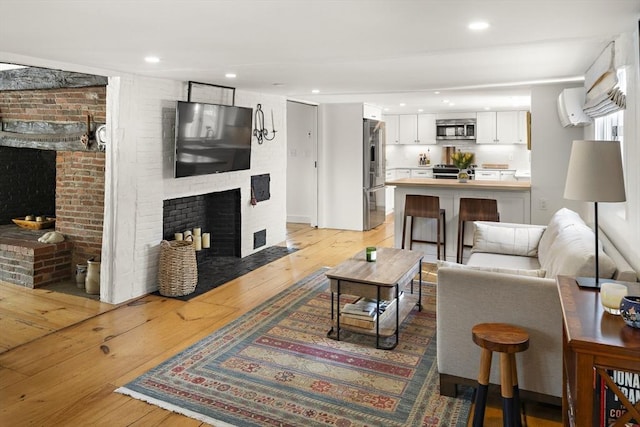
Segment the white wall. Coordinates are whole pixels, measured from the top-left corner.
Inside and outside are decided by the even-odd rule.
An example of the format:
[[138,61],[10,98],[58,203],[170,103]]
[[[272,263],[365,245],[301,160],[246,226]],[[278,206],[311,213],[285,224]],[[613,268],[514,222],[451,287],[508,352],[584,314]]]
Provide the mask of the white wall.
[[557,97],[567,85],[547,85],[533,87],[531,92],[531,221],[535,224],[547,224],[551,217],[559,208],[566,207],[581,212],[583,203],[564,199],[564,191],[568,162],[572,141],[583,139],[583,128],[563,128],[560,123],[557,111]]
[[318,227],[323,228],[332,228],[354,230],[363,230],[363,144],[363,104],[325,104],[320,106],[319,115],[320,130],[319,141],[319,170],[318,174],[319,186]]
[[[286,236],[286,131],[286,100],[282,97],[242,91],[236,91],[236,105],[254,108],[260,102],[268,118],[273,108],[276,129],[281,130],[273,141],[266,141],[260,146],[254,138],[252,144],[251,170],[176,179],[173,178],[173,129],[166,129],[166,122],[174,114],[175,100],[186,100],[186,84],[177,81],[129,76],[110,78],[108,92],[108,121],[110,140],[107,157],[106,188],[101,300],[112,303],[119,303],[156,290],[160,239],[162,239],[163,200],[238,188],[241,192],[241,253],[243,257],[264,248],[253,249],[253,233],[267,229],[267,247],[284,241]],[[250,206],[250,176],[269,173],[271,178],[271,199]]]

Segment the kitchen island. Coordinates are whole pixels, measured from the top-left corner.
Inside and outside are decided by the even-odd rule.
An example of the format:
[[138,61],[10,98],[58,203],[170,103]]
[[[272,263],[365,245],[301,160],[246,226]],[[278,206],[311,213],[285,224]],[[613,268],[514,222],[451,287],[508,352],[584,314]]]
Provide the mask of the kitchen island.
[[[394,247],[401,248],[402,228],[404,216],[404,202],[406,194],[431,195],[440,197],[440,208],[446,209],[446,239],[447,243],[446,256],[448,261],[455,261],[457,244],[457,229],[459,205],[460,198],[484,198],[497,200],[501,221],[528,224],[531,220],[530,182],[516,181],[492,181],[472,180],[462,183],[457,180],[445,179],[404,178],[385,182],[386,185],[395,187],[394,194]],[[435,240],[437,234],[436,221],[418,218],[414,230],[414,237],[423,240]],[[436,259],[435,245],[429,245],[414,243],[413,250],[423,250],[429,261]],[[473,229],[470,223],[465,230],[465,244],[471,245],[473,240]]]

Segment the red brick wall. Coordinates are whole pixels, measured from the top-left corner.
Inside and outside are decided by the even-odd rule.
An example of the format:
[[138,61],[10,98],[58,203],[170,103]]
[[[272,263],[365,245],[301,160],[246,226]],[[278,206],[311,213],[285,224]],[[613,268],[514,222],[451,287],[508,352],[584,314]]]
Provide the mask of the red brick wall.
[[77,151],[58,151],[56,161],[56,231],[63,233],[73,244],[72,268],[79,263],[86,263],[87,259],[99,256],[101,252],[104,208],[105,168],[105,152]]
[[3,120],[20,121],[76,122],[86,122],[87,114],[91,114],[93,122],[106,123],[106,86],[94,87],[75,88],[40,90],[10,91],[0,91],[0,115]]

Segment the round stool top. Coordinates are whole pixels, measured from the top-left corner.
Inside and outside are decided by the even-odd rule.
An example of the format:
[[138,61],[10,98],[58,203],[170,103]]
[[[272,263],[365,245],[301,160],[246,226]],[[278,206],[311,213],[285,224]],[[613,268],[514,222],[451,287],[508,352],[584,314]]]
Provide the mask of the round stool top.
[[513,325],[502,323],[484,323],[475,325],[472,329],[472,335],[474,343],[481,347],[495,352],[506,353],[516,353],[524,351],[529,348],[529,335],[526,330]]

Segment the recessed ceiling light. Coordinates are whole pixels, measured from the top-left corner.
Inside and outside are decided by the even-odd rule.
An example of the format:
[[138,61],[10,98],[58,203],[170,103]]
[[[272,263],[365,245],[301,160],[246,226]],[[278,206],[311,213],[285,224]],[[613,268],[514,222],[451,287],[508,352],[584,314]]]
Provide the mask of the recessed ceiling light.
[[143,59],[148,63],[158,63],[160,62],[160,58],[156,56],[148,56]]
[[384,111],[390,111],[390,109],[388,108],[384,108]]
[[425,110],[422,109],[418,109],[418,112],[422,112]]
[[232,79],[237,77],[238,76],[234,73],[227,73],[226,72],[225,77],[228,78]]
[[488,110],[486,111],[490,110],[491,107],[490,106],[486,106],[485,108],[484,106],[484,110]]
[[468,26],[469,29],[474,31],[485,30],[489,28],[489,24],[487,22],[481,21],[477,21],[475,22],[471,22]]
[[314,94],[316,94],[320,93],[320,90],[318,89],[312,89],[312,91],[310,91]]
[[406,103],[400,103],[399,105],[402,107],[406,106]]
[[452,103],[447,104],[452,107],[453,106],[455,106],[455,103],[451,102]]
[[449,103],[450,101],[447,99],[445,99],[441,102],[445,103]]
[[439,93],[440,95],[440,91],[435,91],[434,94],[438,95]]

